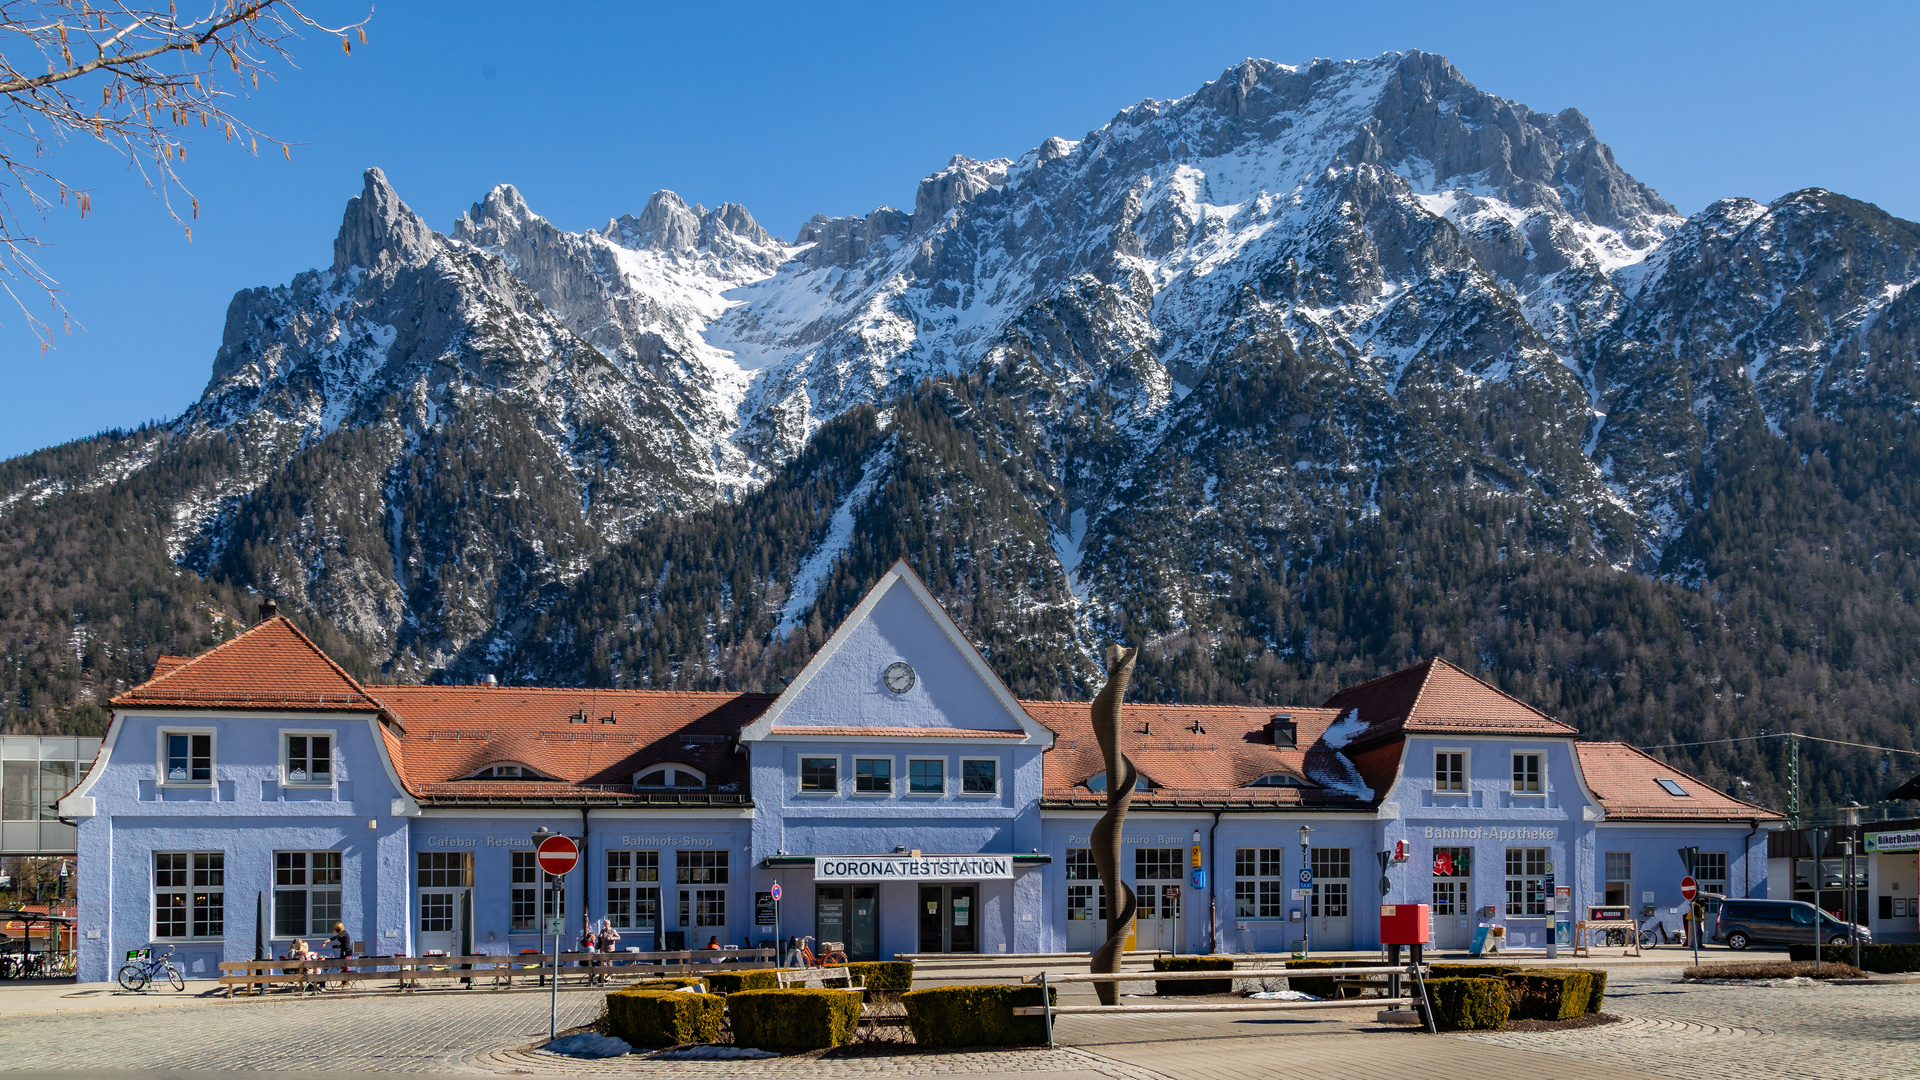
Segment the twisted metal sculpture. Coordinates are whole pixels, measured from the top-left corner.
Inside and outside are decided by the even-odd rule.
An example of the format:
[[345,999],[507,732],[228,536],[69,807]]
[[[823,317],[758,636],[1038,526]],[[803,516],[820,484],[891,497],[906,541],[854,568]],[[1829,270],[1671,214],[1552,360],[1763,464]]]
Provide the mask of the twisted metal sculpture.
[[[1106,809],[1090,834],[1093,854],[1106,894],[1106,941],[1091,955],[1090,970],[1094,973],[1118,973],[1127,933],[1138,909],[1134,891],[1120,880],[1123,821],[1133,796],[1138,773],[1134,763],[1121,752],[1121,707],[1137,655],[1137,648],[1124,648],[1111,644],[1106,653],[1108,681],[1091,705],[1092,725],[1106,765]],[[1095,985],[1101,1005],[1118,1005],[1118,983],[1102,982]]]

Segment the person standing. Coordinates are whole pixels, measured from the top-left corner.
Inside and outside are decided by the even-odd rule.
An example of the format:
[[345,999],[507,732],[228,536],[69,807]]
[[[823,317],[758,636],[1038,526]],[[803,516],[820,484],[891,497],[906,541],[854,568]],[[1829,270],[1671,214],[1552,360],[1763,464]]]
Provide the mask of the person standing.
[[[336,921],[333,925],[333,932],[325,943],[336,950],[336,956],[341,959],[351,958],[352,954],[352,941],[342,922]],[[343,979],[341,983],[341,989],[351,989],[350,980]],[[340,972],[344,975],[349,969],[343,965]]]

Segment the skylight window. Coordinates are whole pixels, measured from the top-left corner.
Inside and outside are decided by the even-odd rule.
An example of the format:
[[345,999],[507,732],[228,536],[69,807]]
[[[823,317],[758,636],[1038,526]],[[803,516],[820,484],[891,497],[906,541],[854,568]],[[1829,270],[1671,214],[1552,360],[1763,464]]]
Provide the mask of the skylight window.
[[1679,797],[1690,797],[1690,793],[1683,788],[1677,781],[1662,778],[1655,780],[1669,795]]
[[1251,787],[1270,787],[1303,788],[1313,786],[1310,782],[1294,775],[1282,772],[1272,772],[1263,775],[1249,782],[1246,786]]
[[[1107,774],[1103,771],[1087,779],[1084,784],[1089,790],[1098,791],[1105,791],[1107,787]],[[1143,774],[1137,774],[1134,788],[1135,792],[1144,792],[1152,789],[1151,781]]]

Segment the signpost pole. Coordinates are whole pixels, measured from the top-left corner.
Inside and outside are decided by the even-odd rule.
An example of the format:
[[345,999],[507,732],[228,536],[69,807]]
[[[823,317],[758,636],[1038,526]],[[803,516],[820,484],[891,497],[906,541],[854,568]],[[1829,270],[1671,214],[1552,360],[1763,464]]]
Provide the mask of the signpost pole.
[[546,878],[548,885],[548,910],[556,913],[551,918],[554,935],[554,951],[552,967],[552,983],[550,989],[549,1041],[556,1037],[557,1027],[557,994],[559,974],[560,933],[561,919],[558,913],[559,907],[554,901],[554,888],[555,878],[549,874]]

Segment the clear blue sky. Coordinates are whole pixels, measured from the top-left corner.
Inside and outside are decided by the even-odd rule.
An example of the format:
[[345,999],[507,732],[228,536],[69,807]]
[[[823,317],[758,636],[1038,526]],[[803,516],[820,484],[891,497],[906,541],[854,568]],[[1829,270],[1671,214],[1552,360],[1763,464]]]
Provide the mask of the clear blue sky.
[[[495,183],[515,183],[536,211],[569,230],[596,226],[669,187],[691,202],[737,201],[783,236],[813,213],[862,213],[882,203],[910,207],[916,182],[955,154],[1014,157],[1053,134],[1076,138],[1135,101],[1186,95],[1246,55],[1292,63],[1418,48],[1447,55],[1480,88],[1546,111],[1579,107],[1626,168],[1689,213],[1724,195],[1769,199],[1801,187],[1821,185],[1920,219],[1920,141],[1914,137],[1920,5],[1699,4],[1087,3],[657,5],[576,1],[565,5],[383,2],[351,58],[325,38],[311,41],[293,70],[243,105],[259,127],[296,142],[292,159],[252,158],[209,137],[193,144],[184,172],[204,206],[190,244],[145,191],[85,145],[60,150],[70,173],[85,170],[96,191],[91,216],[54,215],[42,263],[62,282],[80,329],[43,355],[11,305],[0,313],[0,457],[181,411],[202,391],[232,294],[328,264],[340,213],[366,166],[380,164],[406,200],[440,231]],[[315,13],[349,22],[364,6],[311,0]]]

